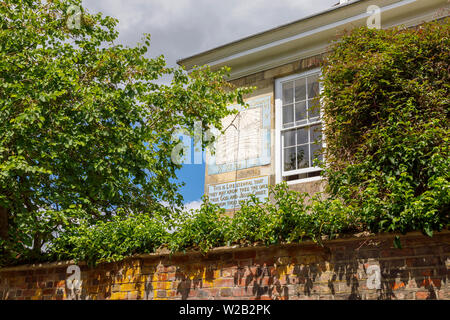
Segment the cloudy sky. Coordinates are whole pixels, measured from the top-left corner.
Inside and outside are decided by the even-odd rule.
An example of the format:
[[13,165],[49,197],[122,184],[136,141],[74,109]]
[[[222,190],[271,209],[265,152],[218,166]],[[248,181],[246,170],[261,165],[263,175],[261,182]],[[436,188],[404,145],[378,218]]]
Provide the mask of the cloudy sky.
[[328,8],[340,0],[83,0],[84,6],[91,12],[101,12],[119,19],[120,42],[129,45],[133,45],[140,40],[143,33],[150,33],[152,37],[150,56],[164,55],[169,65],[175,65],[177,60],[241,38],[259,32],[293,21]]
[[[175,66],[177,60],[271,28],[294,21],[329,8],[340,0],[83,0],[84,7],[88,9],[91,13],[100,12],[119,19],[118,29],[120,34],[118,41],[123,44],[133,46],[140,40],[143,33],[150,33],[152,37],[149,57],[164,55],[169,66]],[[199,200],[204,191],[204,165],[186,165],[179,173],[179,179],[187,184],[182,190],[188,208],[194,208],[201,204]]]

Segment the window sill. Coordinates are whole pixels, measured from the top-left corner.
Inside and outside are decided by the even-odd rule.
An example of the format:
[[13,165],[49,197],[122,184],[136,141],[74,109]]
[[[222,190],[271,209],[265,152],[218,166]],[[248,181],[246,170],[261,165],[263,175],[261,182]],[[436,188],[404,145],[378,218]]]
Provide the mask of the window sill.
[[324,180],[325,178],[321,176],[316,176],[318,177],[313,177],[301,179],[289,181],[285,182],[289,185],[300,184],[304,183],[317,181]]

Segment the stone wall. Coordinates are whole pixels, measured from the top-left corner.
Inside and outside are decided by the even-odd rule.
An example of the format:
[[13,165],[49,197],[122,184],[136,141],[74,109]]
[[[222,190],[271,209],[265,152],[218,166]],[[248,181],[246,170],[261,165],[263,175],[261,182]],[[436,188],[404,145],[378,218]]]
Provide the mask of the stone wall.
[[[185,254],[157,254],[135,257],[116,263],[99,264],[95,269],[79,263],[81,274],[81,290],[70,290],[66,282],[71,273],[66,273],[71,261],[0,269],[0,298],[18,300],[41,299],[179,299],[434,299],[450,299],[450,288],[448,280],[450,261],[450,232],[446,231],[429,238],[415,232],[401,237],[402,249],[393,248],[393,236],[387,235],[368,237],[355,237],[324,242],[324,247],[308,242],[302,244],[266,247],[222,248],[213,250],[206,255],[192,252]],[[377,270],[380,271],[380,287],[376,289]]]

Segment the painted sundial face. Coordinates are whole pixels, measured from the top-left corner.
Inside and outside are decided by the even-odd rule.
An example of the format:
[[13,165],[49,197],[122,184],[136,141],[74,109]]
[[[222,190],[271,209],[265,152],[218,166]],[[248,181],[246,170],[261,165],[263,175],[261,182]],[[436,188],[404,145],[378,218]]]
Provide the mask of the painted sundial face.
[[239,114],[226,117],[223,121],[223,128],[227,128],[224,134],[220,135],[217,139],[214,147],[216,152],[208,162],[208,174],[217,174],[269,164],[271,161],[270,157],[271,123],[270,112],[271,100],[270,96],[260,98],[248,101],[249,106],[246,110],[239,106],[230,106],[239,110]]

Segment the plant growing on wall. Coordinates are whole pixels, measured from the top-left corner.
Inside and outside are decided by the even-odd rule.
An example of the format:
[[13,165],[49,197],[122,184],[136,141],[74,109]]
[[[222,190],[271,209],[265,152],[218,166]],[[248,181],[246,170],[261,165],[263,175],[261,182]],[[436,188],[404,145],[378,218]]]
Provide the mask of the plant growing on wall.
[[[63,235],[68,226],[87,225],[120,219],[133,213],[169,212],[160,205],[161,200],[175,205],[180,204],[179,185],[173,182],[178,165],[170,159],[174,144],[170,140],[175,129],[193,130],[194,121],[202,121],[204,130],[212,126],[220,128],[222,118],[230,113],[225,106],[237,101],[242,102],[242,95],[247,89],[233,89],[224,79],[227,68],[214,73],[206,68],[198,69],[188,75],[181,69],[167,68],[163,56],[153,59],[145,58],[151,36],[145,34],[142,44],[132,48],[114,44],[118,34],[115,28],[118,20],[98,14],[90,14],[83,9],[80,0],[61,1],[5,0],[0,7],[0,259],[7,261],[22,261],[28,259],[39,259],[42,255],[42,247],[56,236]],[[157,82],[162,76],[171,76],[173,80],[167,86]]]
[[450,133],[449,129],[450,65],[449,19],[439,22],[427,23],[413,29],[396,28],[387,30],[360,28],[344,36],[332,49],[323,68],[323,88],[325,134],[327,142],[326,155],[328,166],[326,172],[331,196],[354,208],[352,215],[359,227],[375,232],[405,232],[418,229],[431,236],[434,230],[440,230],[448,225],[450,208]]

